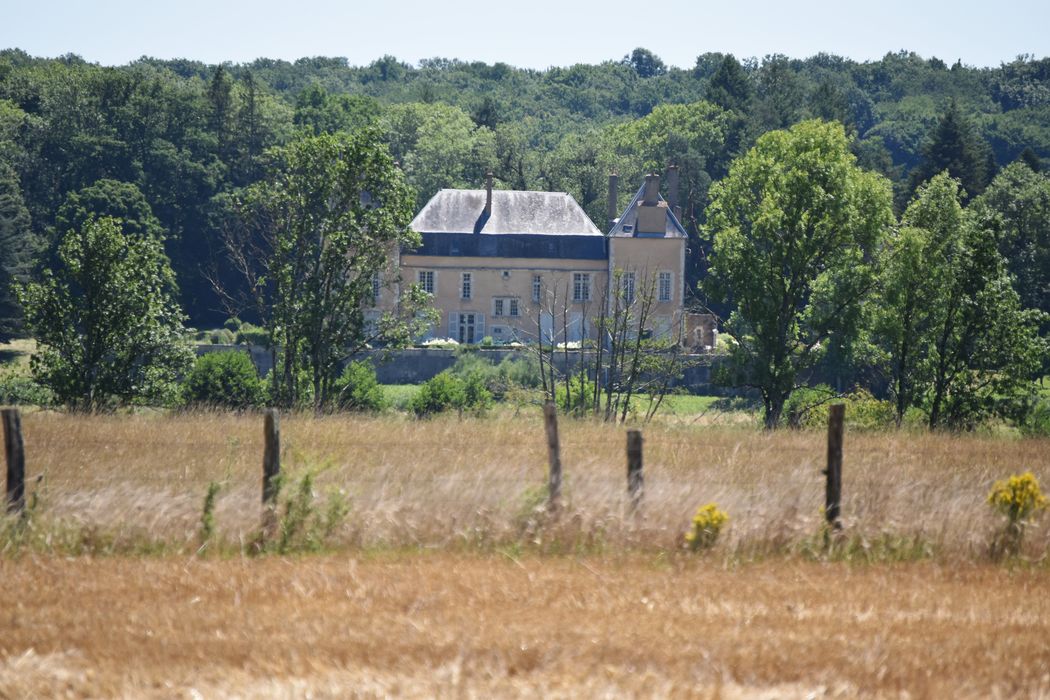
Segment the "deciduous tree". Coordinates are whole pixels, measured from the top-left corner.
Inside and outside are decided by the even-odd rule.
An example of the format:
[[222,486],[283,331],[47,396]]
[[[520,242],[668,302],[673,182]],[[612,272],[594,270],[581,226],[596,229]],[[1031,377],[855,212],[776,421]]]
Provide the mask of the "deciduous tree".
[[368,129],[353,133],[300,138],[274,153],[274,163],[267,179],[247,191],[240,207],[252,239],[230,245],[238,267],[250,276],[258,311],[269,329],[275,364],[272,380],[272,398],[284,405],[296,405],[312,394],[315,409],[327,404],[344,362],[372,342],[403,343],[419,334],[431,318],[422,312],[427,297],[414,286],[408,288],[389,313],[372,325],[366,319],[365,310],[375,305],[373,277],[380,274],[382,294],[395,294],[397,274],[393,261],[400,247],[419,245],[418,236],[407,229],[413,213],[413,194],[376,131]]
[[25,311],[26,324],[40,344],[40,351],[32,359],[32,370],[38,381],[50,388],[58,400],[76,409],[93,410],[136,400],[165,402],[173,398],[175,380],[190,364],[193,354],[184,338],[183,315],[174,298],[174,277],[158,237],[124,235],[117,220],[105,217],[88,220],[81,228],[68,231],[59,245],[55,270],[45,270],[41,280],[18,287],[18,297]]
[[763,401],[767,428],[778,426],[785,401],[799,383],[801,373],[813,366],[830,344],[845,345],[857,331],[860,304],[874,285],[873,253],[893,221],[889,183],[882,177],[859,169],[841,124],[807,120],[786,131],[773,131],[760,137],[753,148],[731,165],[728,177],[712,187],[712,202],[708,210],[708,227],[714,239],[712,265],[703,288],[713,299],[736,306],[724,327],[734,340],[726,382],[759,390]]

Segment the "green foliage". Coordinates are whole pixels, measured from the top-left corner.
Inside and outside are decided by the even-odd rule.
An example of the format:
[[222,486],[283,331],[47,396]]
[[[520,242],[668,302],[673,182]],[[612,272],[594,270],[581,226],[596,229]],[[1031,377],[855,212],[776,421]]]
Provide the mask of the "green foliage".
[[388,404],[382,387],[378,382],[374,368],[370,361],[356,361],[350,363],[333,386],[334,403],[341,410],[378,412],[383,410]]
[[46,387],[41,385],[31,377],[26,376],[13,372],[0,371],[0,405],[51,406],[54,402],[54,394]]
[[100,179],[89,186],[68,195],[56,214],[55,221],[56,243],[70,230],[80,230],[93,218],[109,217],[119,220],[124,235],[163,239],[164,231],[143,194],[135,184],[111,179]]
[[22,329],[22,312],[13,290],[14,283],[26,281],[35,251],[35,237],[32,232],[29,213],[25,206],[16,173],[0,159],[0,342],[5,342]]
[[595,386],[593,381],[586,377],[579,374],[573,374],[569,379],[568,388],[563,381],[557,384],[555,392],[555,403],[564,414],[589,412],[593,405],[593,398]]
[[728,514],[718,508],[716,504],[710,503],[699,508],[692,519],[690,529],[685,536],[685,545],[689,550],[694,552],[708,550],[715,545],[723,529],[728,522],[729,518]]
[[235,340],[236,344],[261,346],[266,347],[269,343],[269,332],[264,328],[246,322],[241,324],[236,331]]
[[874,285],[875,273],[870,260],[893,220],[888,183],[882,177],[858,169],[841,125],[808,120],[785,131],[770,132],[759,138],[754,148],[733,163],[727,178],[714,185],[707,223],[714,240],[712,265],[703,287],[713,300],[736,304],[724,328],[735,340],[721,381],[757,389],[763,397],[766,427],[776,427],[799,372],[814,365],[830,347],[847,348],[858,333],[862,303]]
[[239,351],[210,352],[199,357],[185,379],[183,385],[183,401],[192,406],[210,406],[240,409],[262,406],[266,399],[266,389],[248,353]]
[[1000,253],[1005,257],[1008,269],[1014,279],[1014,287],[1024,308],[1034,308],[1050,314],[1050,179],[1044,174],[1034,171],[1026,163],[1013,163],[1001,171],[974,204],[987,212],[986,223],[997,239]]
[[519,357],[508,355],[498,364],[494,364],[483,356],[475,352],[462,352],[457,355],[456,361],[450,371],[462,380],[467,381],[473,376],[480,381],[495,400],[503,400],[508,392],[521,388],[537,388],[542,382],[539,373],[538,362],[530,354]]
[[314,485],[315,473],[307,471],[293,488],[293,493],[278,506],[277,539],[262,543],[261,552],[272,552],[282,555],[298,552],[320,552],[330,541],[349,513],[349,503],[343,494],[337,491],[329,492],[324,512],[319,512],[315,500]]
[[221,487],[219,483],[213,481],[209,482],[208,489],[203,504],[199,529],[199,538],[201,545],[199,552],[203,552],[206,547],[211,544],[215,531],[215,518],[214,514],[215,506]]
[[[305,388],[299,378],[306,371],[315,409],[331,401],[332,386],[345,359],[377,339],[403,345],[431,321],[427,314],[417,314],[427,303],[417,288],[412,286],[397,304],[398,315],[388,314],[373,328],[365,320],[364,309],[372,304],[372,277],[389,267],[389,255],[400,247],[418,245],[418,236],[407,228],[412,215],[412,193],[375,129],[363,129],[355,133],[300,138],[273,154],[273,164],[265,181],[247,189],[239,210],[252,231],[272,245],[256,262],[259,268],[250,275],[250,287],[260,290],[258,310],[270,332],[270,346],[279,348],[278,364],[273,374],[272,399],[281,406],[301,405]],[[254,244],[245,243],[240,254],[250,255]]]
[[923,150],[923,161],[912,173],[912,190],[945,170],[952,177],[960,181],[965,199],[979,195],[984,189],[994,173],[989,171],[987,164],[990,155],[985,144],[977,137],[968,121],[961,113],[957,102],[953,99],[929,136]]
[[1044,397],[1036,401],[1032,409],[1026,417],[1021,425],[1021,429],[1024,434],[1032,436],[1046,437],[1050,437],[1050,399]]
[[419,417],[424,417],[452,409],[457,409],[463,406],[466,401],[465,389],[462,381],[448,370],[436,375],[422,384],[418,392],[409,403],[409,408]]
[[805,387],[795,390],[785,404],[784,412],[787,417],[790,426],[799,428],[826,429],[831,405],[835,403],[845,403],[845,424],[848,428],[856,430],[882,430],[895,426],[895,417],[893,403],[878,399],[865,389],[860,389],[841,395],[826,385],[819,385],[815,387]]
[[420,390],[409,403],[409,408],[420,418],[448,410],[468,411],[481,413],[491,405],[492,395],[486,387],[484,377],[480,372],[469,372],[462,378],[447,369],[421,385]]
[[174,278],[158,239],[147,236],[124,236],[116,220],[105,218],[90,221],[80,230],[68,231],[57,250],[58,268],[45,271],[41,280],[18,287],[19,300],[25,310],[27,324],[40,344],[40,351],[31,359],[34,378],[53,392],[58,402],[75,408],[92,410],[120,402],[136,401],[167,402],[174,398],[176,379],[192,362],[192,354],[184,339],[183,316],[174,298]]
[[1020,420],[1031,403],[1034,390],[1032,378],[1036,376],[1045,353],[1045,343],[1038,335],[1041,312],[1022,309],[991,229],[995,226],[983,202],[975,202],[968,211],[962,208],[958,182],[943,173],[918,190],[917,197],[905,213],[900,231],[891,239],[886,251],[873,331],[881,350],[881,363],[890,378],[898,421],[912,405],[926,409],[930,427],[969,428],[992,416]]

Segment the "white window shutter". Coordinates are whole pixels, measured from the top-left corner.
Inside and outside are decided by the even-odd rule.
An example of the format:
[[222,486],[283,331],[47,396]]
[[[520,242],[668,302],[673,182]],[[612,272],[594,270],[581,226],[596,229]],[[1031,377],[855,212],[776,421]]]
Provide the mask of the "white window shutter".
[[476,336],[479,341],[485,334],[485,319],[484,314],[475,314]]
[[449,312],[449,331],[448,338],[458,339],[458,312]]

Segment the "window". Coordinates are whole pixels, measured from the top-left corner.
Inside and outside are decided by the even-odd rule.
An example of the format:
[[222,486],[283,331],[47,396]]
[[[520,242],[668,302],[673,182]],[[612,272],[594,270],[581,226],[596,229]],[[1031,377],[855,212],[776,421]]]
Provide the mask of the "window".
[[462,273],[462,277],[461,298],[467,300],[471,299],[472,295],[472,273]]
[[590,273],[578,273],[573,273],[573,302],[590,301]]
[[511,275],[511,274],[510,270],[503,270],[502,272],[502,276],[503,280],[510,279]]
[[635,272],[624,272],[622,280],[624,300],[626,304],[633,304],[635,300]]
[[542,284],[542,275],[533,275],[532,280],[532,302],[538,302],[541,300]]
[[493,299],[493,316],[504,316],[508,315],[512,317],[517,317],[520,313],[519,300],[516,298],[502,298],[498,297]]
[[428,271],[419,271],[418,276],[418,282],[424,292],[431,294],[435,294],[434,271],[426,270]]
[[374,304],[378,304],[380,298],[381,280],[379,272],[375,272],[372,277],[372,300]]
[[658,300],[661,302],[668,302],[672,300],[672,274],[669,272],[659,272],[658,293]]

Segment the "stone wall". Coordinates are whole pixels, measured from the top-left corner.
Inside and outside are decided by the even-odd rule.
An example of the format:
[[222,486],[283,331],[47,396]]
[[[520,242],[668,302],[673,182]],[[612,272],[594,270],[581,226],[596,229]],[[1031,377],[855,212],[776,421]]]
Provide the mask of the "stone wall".
[[[359,357],[372,359],[380,384],[418,384],[453,366],[460,351],[452,349],[422,348],[411,348],[402,350],[386,352],[376,350],[364,353]],[[228,345],[197,345],[197,353],[201,355],[213,352],[234,351],[249,353],[261,377],[267,375],[273,366],[270,351],[260,346]],[[703,356],[704,362],[687,370],[679,385],[694,393],[710,391],[710,356]],[[555,365],[558,370],[564,372],[567,365],[573,368],[577,367],[580,361],[593,362],[593,352],[569,351],[567,362],[565,353],[559,352],[555,354]],[[476,354],[497,365],[509,356],[526,356],[527,351],[515,349],[476,349]]]

